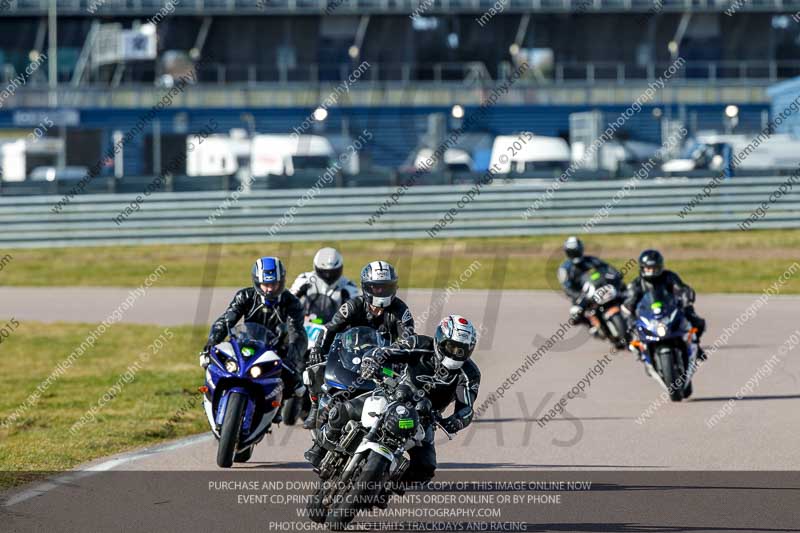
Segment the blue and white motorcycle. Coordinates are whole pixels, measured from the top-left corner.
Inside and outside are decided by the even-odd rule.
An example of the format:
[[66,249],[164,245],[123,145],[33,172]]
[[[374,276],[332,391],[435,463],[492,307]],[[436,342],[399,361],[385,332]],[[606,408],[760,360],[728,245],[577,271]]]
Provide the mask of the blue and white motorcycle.
[[630,349],[639,355],[648,374],[662,385],[668,393],[672,401],[677,402],[687,398],[692,394],[692,379],[697,367],[698,344],[696,335],[697,330],[690,325],[678,300],[671,294],[655,295],[647,292],[637,306],[637,318],[634,328],[634,338],[630,343]]
[[268,432],[274,418],[280,408],[284,385],[281,376],[283,362],[276,352],[278,337],[261,324],[243,322],[229,331],[229,340],[216,345],[211,351],[205,375],[204,398],[204,408],[212,431],[218,441],[217,465],[226,469],[236,462],[245,462],[250,459],[255,446]]

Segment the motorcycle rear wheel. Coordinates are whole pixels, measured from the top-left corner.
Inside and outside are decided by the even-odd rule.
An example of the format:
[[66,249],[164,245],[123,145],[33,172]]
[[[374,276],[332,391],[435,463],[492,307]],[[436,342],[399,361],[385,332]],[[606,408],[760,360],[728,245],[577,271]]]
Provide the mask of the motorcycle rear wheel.
[[291,397],[285,401],[282,410],[283,423],[289,426],[294,426],[300,416],[303,398]]

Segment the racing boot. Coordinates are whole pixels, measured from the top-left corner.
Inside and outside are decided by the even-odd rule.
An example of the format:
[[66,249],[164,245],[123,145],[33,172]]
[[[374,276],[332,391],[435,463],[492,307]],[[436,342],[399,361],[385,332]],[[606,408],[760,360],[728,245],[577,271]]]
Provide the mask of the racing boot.
[[318,401],[312,398],[312,399],[308,415],[304,421],[303,425],[304,429],[312,430],[317,428],[317,424],[318,416]]
[[311,448],[304,453],[304,458],[312,464],[314,469],[318,469],[328,451],[335,449],[340,435],[326,426],[321,429],[317,438]]

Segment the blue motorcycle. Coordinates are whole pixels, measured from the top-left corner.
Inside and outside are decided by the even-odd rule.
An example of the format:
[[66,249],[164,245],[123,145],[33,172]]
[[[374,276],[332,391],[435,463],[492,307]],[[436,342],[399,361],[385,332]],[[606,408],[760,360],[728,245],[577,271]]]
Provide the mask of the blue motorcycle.
[[205,375],[204,407],[212,432],[218,440],[217,465],[223,468],[231,467],[234,462],[245,462],[250,459],[255,446],[267,433],[280,406],[283,393],[283,384],[281,373],[284,364],[276,352],[279,337],[264,326],[256,323],[242,323],[229,331],[229,340],[216,345],[211,351]]
[[677,402],[687,398],[692,394],[692,378],[697,367],[698,345],[696,335],[697,330],[690,325],[678,300],[671,294],[655,295],[647,292],[637,307],[637,318],[634,329],[635,337],[630,344],[631,350],[637,353],[644,364],[647,373],[664,387],[673,402]]

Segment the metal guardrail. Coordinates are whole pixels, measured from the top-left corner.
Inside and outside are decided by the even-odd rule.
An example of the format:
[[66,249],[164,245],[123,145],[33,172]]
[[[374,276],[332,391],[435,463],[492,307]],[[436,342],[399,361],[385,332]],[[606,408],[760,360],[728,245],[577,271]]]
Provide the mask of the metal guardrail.
[[[51,212],[52,205],[61,198],[53,196],[0,198],[0,249],[67,246],[191,243],[425,238],[430,228],[465,195],[470,186],[414,186],[372,226],[365,222],[394,191],[394,187],[324,189],[304,205],[298,207],[299,198],[307,191],[290,190],[258,191],[243,195],[210,224],[207,218],[223,205],[230,193],[159,193],[145,199],[139,210],[118,226],[112,221],[137,195],[78,195],[59,215]],[[783,177],[747,178],[736,177],[721,184],[682,220],[677,213],[710,182],[706,179],[668,178],[642,182],[612,209],[608,217],[599,219],[592,231],[599,233],[710,230],[733,230],[787,178]],[[476,237],[576,233],[627,184],[627,180],[565,183],[552,200],[527,221],[522,215],[553,181],[499,183],[494,184],[485,186],[473,202],[454,216],[455,222],[441,230],[436,238],[471,236]],[[791,191],[770,207],[766,217],[752,225],[757,228],[800,228],[800,193]],[[267,229],[289,215],[291,206],[297,206],[293,219],[272,237]]]
[[[427,87],[453,83],[467,84],[467,88],[476,87],[486,88],[508,79],[515,67],[507,60],[491,66],[479,61],[416,62],[371,62],[358,78],[358,85],[389,84],[400,86],[412,84]],[[254,87],[261,86],[282,87],[339,83],[351,78],[356,65],[345,63],[305,63],[294,66],[208,62],[196,66],[198,86],[206,88],[216,85]],[[552,66],[514,81],[520,86],[545,87],[556,85],[607,83],[625,84],[656,81],[673,63],[665,61],[639,65],[630,62],[608,61],[556,61]],[[670,79],[670,84],[731,83],[775,82],[800,76],[800,60],[761,60],[716,60],[712,61],[688,60]],[[119,82],[114,88],[135,86],[153,90],[158,73],[155,65],[130,63],[124,66]],[[100,71],[91,71],[82,78],[81,89],[109,89],[109,82]],[[43,88],[48,84],[45,77],[28,82],[31,88]],[[0,79],[4,83],[9,83],[19,74],[11,68]],[[71,73],[65,72],[60,75],[59,82],[68,86]]]
[[[198,85],[174,99],[174,106],[189,108],[274,107],[316,107],[324,95],[332,94],[335,86],[298,83],[285,86],[278,84],[220,86],[213,84]],[[15,109],[50,106],[54,100],[63,107],[76,108],[113,108],[117,107],[144,108],[154,106],[163,96],[165,90],[146,85],[127,85],[114,88],[69,88],[61,87],[53,94],[46,89],[33,86],[24,88],[3,102],[3,109]],[[481,85],[467,89],[462,82],[426,82],[407,84],[367,84],[353,86],[348,94],[347,105],[371,107],[406,105],[440,105],[458,102],[464,105],[478,105],[486,100],[487,90]],[[646,82],[630,82],[626,84],[599,81],[591,84],[565,81],[561,85],[538,85],[534,91],[531,85],[515,84],[501,99],[503,103],[561,105],[595,105],[614,104],[627,106],[647,88]],[[727,102],[758,104],[771,102],[765,90],[772,84],[768,81],[743,83],[739,82],[676,80],[657,93],[651,103],[662,105],[677,102],[684,104],[717,104]]]
[[[232,15],[276,15],[289,13],[318,14],[325,13],[352,14],[410,13],[416,10],[424,14],[462,12],[484,12],[495,5],[495,0],[256,0],[185,0],[173,3],[174,13],[189,15],[207,14]],[[656,4],[651,0],[506,0],[503,5],[504,13],[525,12],[576,12],[626,11],[651,12]],[[165,6],[164,0],[56,0],[59,14],[76,15],[93,13],[97,15],[136,15],[153,14]],[[664,0],[659,3],[663,12],[717,12],[727,10],[732,4],[731,0]],[[13,15],[40,15],[46,13],[51,0],[0,0],[0,14]],[[764,12],[793,12],[800,8],[800,0],[750,0],[738,3],[737,11]]]

